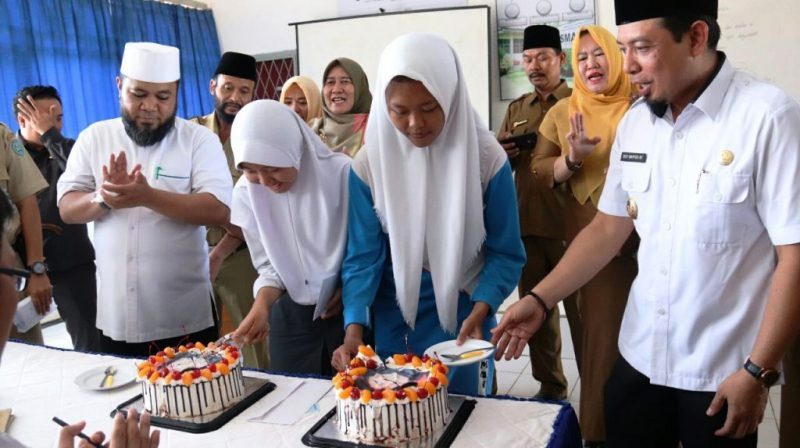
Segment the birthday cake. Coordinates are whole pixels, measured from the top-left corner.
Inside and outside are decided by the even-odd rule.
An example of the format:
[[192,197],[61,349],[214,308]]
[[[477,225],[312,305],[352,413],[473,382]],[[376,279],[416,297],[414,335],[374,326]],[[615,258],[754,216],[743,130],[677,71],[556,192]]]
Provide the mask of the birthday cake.
[[369,346],[361,346],[357,355],[346,370],[333,377],[337,406],[338,429],[350,439],[359,442],[395,443],[429,436],[435,431],[445,426],[450,413],[447,390],[447,367],[439,361],[426,356],[420,357],[410,354],[393,356],[383,363]]
[[141,384],[144,408],[153,415],[172,418],[199,417],[222,411],[241,400],[246,392],[242,372],[241,357],[237,347],[226,343],[221,344],[209,343],[207,347],[198,342],[182,345],[177,348],[165,348],[138,365],[138,380]]

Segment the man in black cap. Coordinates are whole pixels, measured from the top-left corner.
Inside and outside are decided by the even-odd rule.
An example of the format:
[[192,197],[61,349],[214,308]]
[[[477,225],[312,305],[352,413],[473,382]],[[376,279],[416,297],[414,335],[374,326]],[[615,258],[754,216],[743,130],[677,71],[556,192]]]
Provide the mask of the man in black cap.
[[779,89],[736,70],[716,48],[720,36],[716,0],[616,0],[618,39],[624,55],[624,67],[641,96],[619,124],[597,216],[573,242],[560,264],[524,298],[507,310],[492,339],[498,344],[497,357],[519,355],[529,334],[539,326],[547,309],[588,280],[613,257],[634,228],[642,239],[638,253],[639,273],[632,287],[619,338],[620,357],[605,389],[608,446],[701,447],[757,447],[757,427],[763,417],[769,388],[780,379],[781,360],[800,329],[800,215],[796,209],[800,194],[800,105]]
[[[561,46],[561,37],[558,29],[547,25],[535,25],[525,28],[523,46],[523,67],[535,91],[523,95],[510,103],[499,133],[499,139],[506,151],[515,174],[521,230],[527,258],[519,284],[519,291],[527,291],[547,275],[560,259],[565,249],[563,210],[552,189],[538,186],[531,171],[531,162],[538,129],[547,111],[561,99],[570,96],[571,90],[561,76],[561,70],[566,58]],[[541,330],[529,342],[533,377],[542,384],[536,398],[541,399],[562,400],[567,398],[568,384],[562,368],[559,314],[556,310],[551,314]],[[565,302],[576,358],[580,360],[581,334],[580,319],[575,297],[571,297]],[[508,141],[510,137],[533,133],[533,138],[523,142]]]
[[[234,328],[238,325],[247,314],[254,300],[252,286],[257,276],[240,229],[229,224],[225,226],[214,226],[208,228],[207,240],[211,251],[209,256],[211,277],[217,302],[222,305]],[[227,52],[222,55],[209,86],[209,90],[215,101],[215,110],[206,116],[196,117],[191,120],[208,128],[220,138],[234,184],[242,174],[235,166],[229,137],[232,123],[239,110],[245,105],[253,100],[257,75],[255,58],[249,55],[233,52]],[[266,369],[268,366],[266,346],[264,342],[243,349],[244,361],[248,367]]]

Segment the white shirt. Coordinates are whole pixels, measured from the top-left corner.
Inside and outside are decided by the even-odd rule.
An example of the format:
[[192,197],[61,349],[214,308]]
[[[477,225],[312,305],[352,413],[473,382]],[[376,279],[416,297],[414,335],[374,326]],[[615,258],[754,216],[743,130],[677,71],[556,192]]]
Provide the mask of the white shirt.
[[[211,290],[205,227],[176,221],[143,206],[112,211],[94,222],[94,239],[97,261],[97,325],[109,338],[131,342],[143,342],[184,335],[213,326]],[[136,146],[126,134],[120,118],[95,123],[81,133],[72,150],[64,173],[58,181],[58,201],[69,191],[96,191],[103,183],[102,167],[109,163],[110,155],[125,150],[129,170],[139,163],[151,187],[181,194],[210,193],[229,208],[232,183],[225,156],[217,136],[200,126],[176,117],[175,126],[160,143],[147,147]]]
[[[286,287],[269,258],[258,231],[254,210],[253,210],[246,194],[248,180],[243,175],[234,186],[234,192],[232,196],[231,217],[231,222],[241,228],[244,235],[253,265],[259,274],[253,285],[253,298],[257,297],[259,290],[264,287],[271,287],[285,291]],[[307,305],[315,303],[314,301],[300,302],[292,296],[293,300],[302,305]]]
[[639,273],[632,286],[619,337],[620,353],[634,368],[649,377],[652,383],[692,391],[714,391],[725,378],[740,368],[751,351],[765,310],[769,286],[777,261],[773,246],[800,243],[800,181],[800,106],[779,89],[734,70],[727,61],[706,90],[673,121],[671,110],[661,118],[654,116],[642,100],[634,104],[619,125],[611,156],[611,164],[598,209],[607,214],[627,217],[626,202],[630,196],[638,208],[638,218],[633,221],[642,241],[638,253]]

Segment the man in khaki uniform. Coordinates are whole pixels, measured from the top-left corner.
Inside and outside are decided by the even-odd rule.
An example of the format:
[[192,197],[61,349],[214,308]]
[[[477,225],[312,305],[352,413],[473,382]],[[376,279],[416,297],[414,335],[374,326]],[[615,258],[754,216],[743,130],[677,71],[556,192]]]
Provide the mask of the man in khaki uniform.
[[[570,95],[572,91],[561,77],[561,68],[567,56],[562,51],[559,31],[555,28],[543,25],[528,26],[524,31],[523,61],[525,72],[536,91],[523,95],[510,103],[499,133],[499,139],[507,152],[515,177],[522,237],[527,257],[519,285],[520,296],[544,278],[559,261],[565,250],[563,212],[554,190],[540,187],[535,184],[531,170],[531,163],[535,140],[504,143],[510,137],[537,132],[546,113],[559,100]],[[568,391],[561,361],[561,341],[558,309],[554,309],[540,331],[535,334],[529,342],[533,377],[542,384],[536,399],[566,399]],[[575,351],[576,359],[580,360],[581,338],[580,320],[576,299],[572,296],[564,301]]]
[[[32,273],[20,298],[30,295],[38,312],[43,315],[52,303],[52,286],[46,272],[46,266],[44,262],[41,219],[36,194],[49,186],[21,142],[5,124],[0,123],[0,187],[8,196],[18,211],[13,219],[9,233],[12,240],[24,238],[24,246],[18,247],[17,252],[24,250],[25,260],[18,254],[19,264],[24,264]],[[38,324],[24,334],[12,328],[11,337],[37,343],[43,343],[41,329]]]
[[[240,229],[228,223],[227,226],[208,227],[207,241],[211,249],[210,258],[211,277],[216,299],[224,307],[231,319],[234,326],[238,326],[249,311],[254,300],[252,288],[258,274],[254,268]],[[234,185],[242,174],[235,166],[229,137],[232,123],[239,110],[253,99],[256,78],[255,59],[251,56],[233,52],[226,52],[221,58],[208,87],[215,101],[215,111],[205,116],[197,117],[190,120],[208,128],[220,138]],[[264,369],[268,368],[268,356],[265,341],[243,348],[245,366]]]

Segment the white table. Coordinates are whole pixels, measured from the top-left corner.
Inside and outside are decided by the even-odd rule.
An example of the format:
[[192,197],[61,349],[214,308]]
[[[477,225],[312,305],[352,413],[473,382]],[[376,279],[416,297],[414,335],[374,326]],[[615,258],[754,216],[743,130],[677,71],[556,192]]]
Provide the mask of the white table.
[[[9,342],[6,346],[0,366],[0,408],[11,408],[15,417],[10,427],[10,435],[31,448],[54,446],[60,428],[50,420],[55,415],[69,422],[87,420],[86,434],[101,430],[109,435],[112,423],[109,413],[119,404],[136,395],[140,389],[134,386],[113,391],[97,392],[83,390],[74,383],[75,377],[88,369],[118,362],[118,358]],[[453,447],[526,447],[547,447],[562,405],[536,402],[478,398],[475,409],[454,443]],[[247,422],[248,418],[264,413],[259,401],[217,431],[203,434],[195,434],[161,429],[161,447],[217,448],[257,446],[282,447],[302,447],[301,438],[324,414],[334,407],[334,396],[329,392],[296,424],[287,426]],[[287,377],[259,372],[251,372],[246,375],[267,377],[279,387],[287,382]],[[562,414],[574,417],[572,410],[567,408]],[[307,381],[324,381],[316,378]]]

